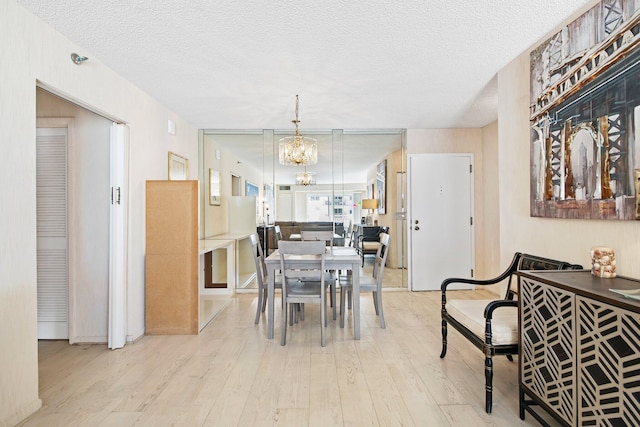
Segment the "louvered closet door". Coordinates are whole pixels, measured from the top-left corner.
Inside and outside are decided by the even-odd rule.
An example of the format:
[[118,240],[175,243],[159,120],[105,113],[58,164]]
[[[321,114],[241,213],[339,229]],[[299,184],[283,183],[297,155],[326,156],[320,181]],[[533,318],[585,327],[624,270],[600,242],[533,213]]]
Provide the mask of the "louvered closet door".
[[68,285],[67,210],[67,128],[38,128],[36,144],[37,148],[37,271],[38,339],[68,339]]

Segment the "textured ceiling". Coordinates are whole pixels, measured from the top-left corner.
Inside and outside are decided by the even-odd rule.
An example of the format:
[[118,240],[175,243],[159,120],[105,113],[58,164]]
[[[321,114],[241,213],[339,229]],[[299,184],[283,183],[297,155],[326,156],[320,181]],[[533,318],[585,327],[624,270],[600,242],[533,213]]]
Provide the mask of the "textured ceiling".
[[336,0],[312,1],[108,0],[98,2],[82,0],[17,0],[23,5],[84,49],[78,53],[104,63],[199,128],[250,129],[291,129],[296,94],[300,95],[301,129],[358,129],[480,127],[497,119],[497,97],[496,72],[591,0],[462,0],[450,1],[418,0],[392,1]]

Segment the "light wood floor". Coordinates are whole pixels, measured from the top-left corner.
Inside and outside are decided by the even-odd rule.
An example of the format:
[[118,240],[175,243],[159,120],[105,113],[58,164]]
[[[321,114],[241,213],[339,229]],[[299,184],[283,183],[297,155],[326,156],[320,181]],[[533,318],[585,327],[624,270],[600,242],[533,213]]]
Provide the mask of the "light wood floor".
[[[111,351],[104,345],[71,345],[60,341],[39,341],[40,393],[44,406],[20,425],[27,426],[291,426],[475,426],[479,425],[506,426],[538,425],[529,414],[525,422],[518,418],[517,363],[495,358],[494,411],[490,416],[484,412],[484,360],[482,354],[454,331],[450,332],[449,350],[446,359],[439,359],[441,347],[439,312],[440,292],[384,292],[387,329],[380,329],[369,294],[362,297],[362,340],[354,341],[351,328],[339,329],[339,321],[330,321],[326,348],[320,346],[319,312],[316,305],[308,306],[305,321],[290,328],[286,347],[280,346],[280,315],[276,316],[275,340],[267,340],[264,315],[259,325],[254,325],[256,294],[238,294],[198,336],[147,336],[119,350]],[[484,292],[458,291],[458,296],[466,298],[491,297]]]

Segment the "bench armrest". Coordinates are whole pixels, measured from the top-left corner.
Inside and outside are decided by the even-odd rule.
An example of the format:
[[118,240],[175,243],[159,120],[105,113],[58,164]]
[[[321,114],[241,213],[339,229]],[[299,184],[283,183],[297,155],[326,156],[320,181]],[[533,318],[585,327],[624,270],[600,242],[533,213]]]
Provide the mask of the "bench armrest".
[[516,271],[518,262],[520,257],[520,253],[516,253],[511,263],[507,269],[503,273],[498,276],[494,278],[485,280],[481,280],[465,278],[448,278],[444,280],[441,284],[441,291],[444,293],[449,284],[456,283],[460,283],[485,286],[498,283],[508,278]]
[[508,268],[500,275],[492,279],[484,280],[480,280],[465,278],[447,278],[441,283],[442,301],[442,313],[446,312],[445,306],[446,304],[446,292],[449,285],[453,283],[460,283],[484,286],[498,283],[508,278],[517,270],[517,266],[522,253],[516,252],[512,261]]
[[445,292],[450,284],[468,284],[484,286],[498,283],[506,278],[508,278],[511,273],[504,275],[491,279],[485,280],[481,280],[465,278],[448,278],[444,280],[441,284],[441,291]]
[[497,309],[503,307],[517,307],[517,301],[511,300],[496,300],[491,302],[485,307],[484,316],[486,320],[485,323],[485,343],[490,346],[493,341],[492,322],[493,311]]
[[517,307],[518,302],[515,300],[496,300],[491,302],[485,307],[484,316],[487,320],[492,320],[493,312],[497,309],[501,307]]
[[374,236],[372,235],[365,236],[367,235],[359,235],[358,238],[358,243],[367,242],[379,242],[380,240],[379,234]]

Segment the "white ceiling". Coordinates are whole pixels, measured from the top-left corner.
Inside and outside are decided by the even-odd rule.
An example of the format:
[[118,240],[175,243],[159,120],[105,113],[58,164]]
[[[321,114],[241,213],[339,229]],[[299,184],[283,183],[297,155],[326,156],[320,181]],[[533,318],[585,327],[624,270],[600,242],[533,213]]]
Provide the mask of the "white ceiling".
[[481,127],[497,120],[497,72],[571,15],[593,0],[437,0],[326,0],[320,1],[262,0],[112,0],[96,1],[74,0],[16,0],[84,49],[77,53],[102,62],[200,129],[292,129],[296,94],[300,95],[301,133],[315,129],[372,129]]
[[291,129],[296,94],[300,95],[301,129],[432,128],[481,127],[497,119],[495,73],[591,0],[403,0],[326,0],[320,1],[264,0],[112,0],[96,1],[74,0],[17,0],[21,4],[86,50],[77,52],[104,63],[199,128],[252,129]]

